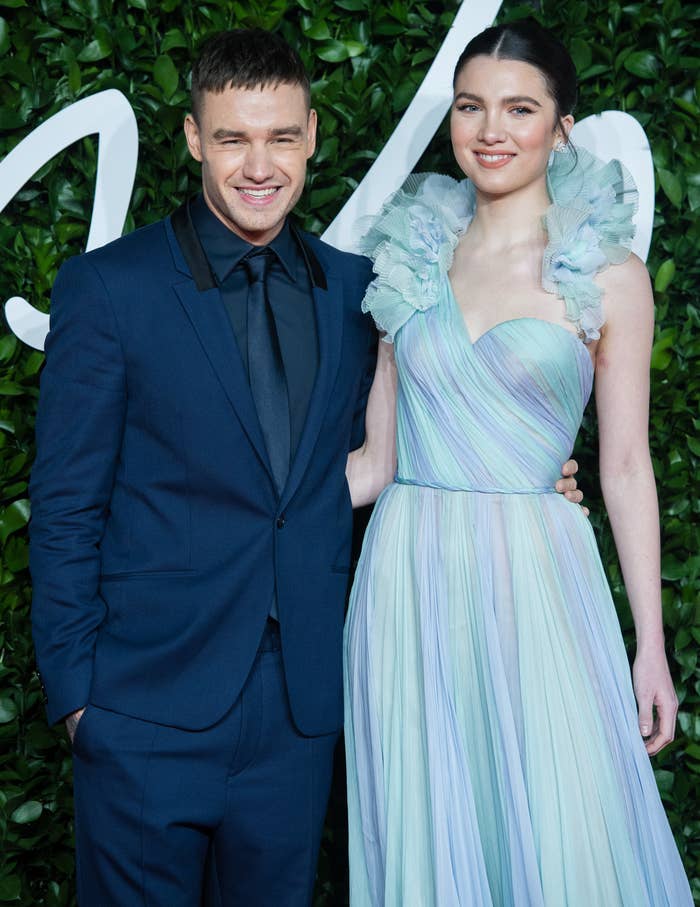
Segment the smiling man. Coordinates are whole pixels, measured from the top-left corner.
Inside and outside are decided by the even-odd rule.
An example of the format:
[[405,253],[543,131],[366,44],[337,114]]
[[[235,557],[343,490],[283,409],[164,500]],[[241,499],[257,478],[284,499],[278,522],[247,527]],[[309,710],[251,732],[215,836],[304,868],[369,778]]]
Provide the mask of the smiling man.
[[279,36],[258,30],[221,33],[205,43],[192,74],[192,112],[184,124],[190,152],[202,164],[202,193],[168,218],[63,265],[54,288],[37,427],[38,454],[32,477],[31,553],[34,636],[51,721],[65,719],[73,742],[79,903],[85,907],[192,907],[200,903],[207,855],[215,859],[223,905],[307,905],[311,900],[319,842],[330,784],[333,750],[342,721],[341,636],[350,559],[351,507],[344,471],[348,451],[362,443],[365,403],[374,366],[376,333],[359,307],[371,273],[368,261],[336,250],[296,228],[287,217],[300,196],[316,136],[316,114],[309,106],[309,82],[297,54]]

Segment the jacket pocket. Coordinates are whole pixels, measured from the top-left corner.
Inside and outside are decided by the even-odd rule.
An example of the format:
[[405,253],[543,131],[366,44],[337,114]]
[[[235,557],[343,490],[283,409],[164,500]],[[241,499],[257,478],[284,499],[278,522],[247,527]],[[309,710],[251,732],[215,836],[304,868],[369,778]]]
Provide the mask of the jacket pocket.
[[136,579],[148,579],[167,578],[188,577],[194,575],[196,571],[189,569],[181,570],[163,570],[141,571],[128,571],[104,574],[100,577],[102,583]]

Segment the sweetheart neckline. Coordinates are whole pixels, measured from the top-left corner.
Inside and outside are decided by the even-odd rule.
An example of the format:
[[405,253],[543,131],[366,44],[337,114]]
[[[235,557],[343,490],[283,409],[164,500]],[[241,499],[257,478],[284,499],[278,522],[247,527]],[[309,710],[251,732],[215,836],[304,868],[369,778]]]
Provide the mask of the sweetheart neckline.
[[553,321],[535,316],[519,316],[502,320],[493,325],[473,340],[470,331],[463,313],[455,295],[448,275],[445,275],[448,293],[453,311],[461,326],[462,331],[471,349],[476,349],[482,340],[502,327],[519,322],[532,322],[546,325],[566,334],[586,353],[585,357],[594,371],[594,364],[585,344],[578,336],[563,325]]

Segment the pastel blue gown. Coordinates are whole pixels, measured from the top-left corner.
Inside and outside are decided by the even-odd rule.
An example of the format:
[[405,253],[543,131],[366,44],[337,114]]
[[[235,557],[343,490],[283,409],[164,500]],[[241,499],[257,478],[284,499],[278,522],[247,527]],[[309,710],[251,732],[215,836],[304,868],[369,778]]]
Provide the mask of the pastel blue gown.
[[580,508],[553,491],[562,463],[570,456],[593,383],[593,367],[584,341],[596,337],[604,316],[594,278],[600,267],[626,258],[635,199],[617,161],[605,166],[581,151],[578,166],[549,173],[553,205],[545,218],[549,241],[543,264],[543,285],[563,298],[573,330],[538,318],[520,318],[499,324],[477,339],[470,338],[447,277],[455,246],[473,211],[473,188],[436,175],[416,180],[389,201],[363,241],[377,272],[365,305],[395,347],[398,381],[397,478],[381,495],[368,528],[352,592],[345,638],[346,735],[350,838],[351,907],[688,907],[692,898],[640,734],[627,657],[592,528]]

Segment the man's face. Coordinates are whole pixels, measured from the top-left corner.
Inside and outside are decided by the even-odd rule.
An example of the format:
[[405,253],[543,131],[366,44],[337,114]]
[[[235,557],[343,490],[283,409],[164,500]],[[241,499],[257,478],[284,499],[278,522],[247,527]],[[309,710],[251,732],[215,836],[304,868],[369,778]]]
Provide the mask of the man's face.
[[231,230],[250,243],[261,246],[269,243],[282,229],[287,214],[293,209],[303,190],[307,161],[315,151],[316,131],[316,111],[308,109],[303,89],[299,85],[281,83],[275,87],[229,88],[220,93],[204,92],[200,101],[199,123],[189,114],[184,122],[189,151],[202,165],[203,195],[210,209]]

